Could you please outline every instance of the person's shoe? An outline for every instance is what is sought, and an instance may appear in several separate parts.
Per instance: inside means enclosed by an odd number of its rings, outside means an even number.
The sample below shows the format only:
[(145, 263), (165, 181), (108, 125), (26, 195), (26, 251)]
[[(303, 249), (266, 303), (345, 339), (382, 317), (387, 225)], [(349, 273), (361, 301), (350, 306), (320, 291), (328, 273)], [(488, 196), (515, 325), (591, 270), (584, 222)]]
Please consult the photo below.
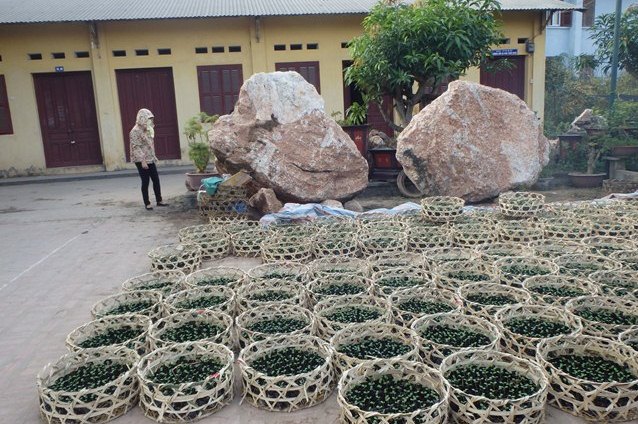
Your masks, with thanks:
[(167, 203), (161, 202), (157, 202), (157, 206), (162, 207), (170, 206)]
[(153, 207), (149, 204), (150, 205), (145, 205), (145, 209), (148, 210), (153, 210)]

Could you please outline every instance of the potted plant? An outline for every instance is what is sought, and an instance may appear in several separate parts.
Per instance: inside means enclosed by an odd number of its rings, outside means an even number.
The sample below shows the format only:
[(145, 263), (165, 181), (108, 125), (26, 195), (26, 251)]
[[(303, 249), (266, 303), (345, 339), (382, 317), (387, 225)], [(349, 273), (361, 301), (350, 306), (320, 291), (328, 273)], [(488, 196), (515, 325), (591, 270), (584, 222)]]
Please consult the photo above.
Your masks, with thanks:
[[(336, 120), (337, 122), (350, 137), (354, 141), (357, 148), (364, 157), (367, 157), (369, 125), (365, 124), (367, 113), (367, 103), (365, 104), (354, 102), (351, 106), (346, 109), (345, 118)], [(342, 114), (340, 112), (336, 112), (331, 115), (336, 118)]]
[(186, 173), (186, 180), (185, 184), (188, 189), (192, 191), (198, 190), (201, 184), (202, 179), (217, 175), (219, 175), (216, 169), (212, 170), (207, 170), (208, 165), (211, 160), (216, 160), (210, 149), (207, 135), (213, 123), (217, 121), (219, 115), (209, 115), (205, 112), (202, 112), (190, 118), (187, 122), (184, 128), (184, 133), (188, 139), (189, 147), (189, 157), (194, 164), (197, 171)]
[(585, 143), (586, 167), (586, 172), (571, 172), (569, 175), (572, 185), (579, 188), (589, 188), (600, 187), (607, 174), (594, 172), (605, 146), (605, 136), (598, 132), (594, 132), (590, 130), (584, 138)]

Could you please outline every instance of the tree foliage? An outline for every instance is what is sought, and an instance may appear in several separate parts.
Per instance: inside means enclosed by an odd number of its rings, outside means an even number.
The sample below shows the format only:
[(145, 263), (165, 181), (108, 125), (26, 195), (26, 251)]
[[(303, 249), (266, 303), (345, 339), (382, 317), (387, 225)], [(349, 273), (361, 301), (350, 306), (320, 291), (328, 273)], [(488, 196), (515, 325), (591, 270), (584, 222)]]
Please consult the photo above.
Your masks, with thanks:
[(482, 61), (491, 55), (491, 46), (498, 44), (502, 37), (498, 17), (501, 4), (496, 0), (418, 0), (410, 5), (394, 1), (383, 1), (377, 4), (363, 21), (363, 34), (350, 42), (353, 64), (346, 71), (347, 83), (353, 83), (369, 98), (379, 104), (383, 95), (393, 96), (395, 109), (402, 121), (399, 125), (394, 125), (390, 117), (384, 117), (395, 130), (401, 130), (410, 122), (414, 107), (427, 99), (429, 93), (436, 92), (441, 83), (458, 78), (470, 67), (480, 65)]
[[(634, 6), (625, 11), (621, 17), (619, 55), (619, 68), (624, 69), (634, 76), (638, 77), (638, 7)], [(601, 15), (596, 19), (592, 28), (592, 38), (597, 48), (597, 59), (603, 66), (603, 70), (608, 71), (611, 67), (613, 51), (615, 13)]]

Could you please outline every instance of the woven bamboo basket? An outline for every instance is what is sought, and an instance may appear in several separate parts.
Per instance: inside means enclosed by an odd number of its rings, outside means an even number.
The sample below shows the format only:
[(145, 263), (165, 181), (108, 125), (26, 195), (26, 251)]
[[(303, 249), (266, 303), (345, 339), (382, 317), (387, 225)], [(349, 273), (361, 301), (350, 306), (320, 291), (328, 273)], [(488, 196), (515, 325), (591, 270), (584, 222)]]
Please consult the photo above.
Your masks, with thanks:
[[(447, 422), (448, 406), (448, 395), (441, 376), (439, 372), (418, 362), (395, 359), (377, 359), (362, 363), (344, 372), (339, 381), (337, 401), (340, 407), (340, 422), (348, 424), (360, 424), (377, 423), (389, 424), (396, 423), (415, 424), (419, 423), (442, 424)], [(407, 412), (388, 414), (364, 410), (357, 406), (350, 403), (348, 396), (351, 389), (370, 378), (374, 379), (388, 375), (397, 380), (405, 380), (411, 383), (421, 385), (433, 390), (439, 395), (439, 401), (428, 407)]]
[(235, 256), (244, 257), (259, 257), (261, 254), (261, 245), (264, 241), (266, 237), (266, 231), (259, 228), (252, 228), (236, 232), (231, 235), (231, 239), (232, 250)]
[(380, 231), (390, 231), (403, 232), (407, 230), (408, 224), (398, 216), (393, 217), (389, 217), (386, 215), (382, 215), (377, 219), (366, 219), (365, 217), (361, 218), (357, 221), (359, 232), (370, 233), (374, 233)]
[[(417, 334), (413, 330), (397, 325), (385, 323), (362, 323), (349, 326), (337, 332), (330, 340), (330, 344), (335, 351), (335, 367), (339, 375), (361, 363), (375, 359), (399, 359), (411, 361), (419, 361), (419, 350)], [(389, 339), (409, 347), (409, 349), (406, 353), (390, 358), (378, 358), (370, 356), (364, 359), (349, 356), (340, 350), (347, 345), (361, 342), (369, 339), (382, 340)]]
[(385, 253), (380, 253), (366, 257), (369, 264), (370, 275), (380, 271), (404, 267), (416, 268), (427, 272), (430, 268), (429, 264), (425, 259), (423, 255), (416, 253), (389, 252)]
[[(241, 349), (252, 343), (271, 337), (282, 335), (288, 335), (292, 336), (302, 334), (314, 335), (315, 329), (315, 318), (313, 314), (310, 310), (294, 305), (281, 304), (279, 305), (271, 305), (263, 307), (259, 307), (244, 312), (235, 318), (235, 324), (239, 345)], [(250, 329), (255, 324), (281, 318), (299, 320), (302, 324), (297, 329), (287, 333), (271, 333), (267, 334)]]
[(622, 264), (616, 261), (603, 256), (586, 253), (582, 253), (578, 254), (568, 254), (557, 257), (554, 261), (559, 267), (559, 273), (574, 276), (585, 277), (594, 272), (604, 270), (613, 270), (622, 268)]
[[(236, 315), (236, 296), (234, 291), (230, 287), (222, 286), (204, 286), (202, 287), (190, 288), (174, 294), (165, 299), (164, 303), (167, 314), (171, 314), (195, 310), (203, 310), (220, 311), (232, 316)], [(191, 304), (195, 304), (193, 308)]]
[(285, 280), (299, 282), (306, 282), (308, 279), (308, 275), (310, 270), (308, 266), (303, 264), (292, 262), (281, 262), (279, 263), (273, 263), (263, 264), (253, 268), (248, 271), (248, 280), (252, 281), (261, 280)]
[(577, 335), (581, 333), (582, 329), (581, 321), (573, 315), (567, 312), (564, 308), (540, 305), (524, 305), (520, 304), (505, 307), (498, 311), (495, 316), (497, 325), (502, 335), (500, 342), (500, 350), (531, 361), (535, 361), (537, 347), (540, 342), (548, 338), (531, 337), (512, 331), (508, 325), (513, 319), (520, 318), (537, 318), (567, 326), (571, 331), (565, 335)]
[(634, 300), (638, 300), (638, 272), (631, 270), (624, 270), (602, 271), (598, 271), (590, 274), (588, 278), (596, 284), (598, 285), (600, 293), (604, 295), (634, 298)]
[(211, 216), (209, 219), (209, 224), (218, 227), (226, 228), (228, 226), (240, 223), (253, 223), (258, 224), (258, 221), (249, 221), (246, 215), (228, 215), (226, 216), (222, 215), (217, 216)]
[(171, 271), (159, 271), (143, 274), (126, 280), (122, 285), (124, 291), (152, 290), (161, 292), (163, 296), (168, 296), (183, 289), (183, 281), (185, 277), (184, 273), (178, 270), (173, 270)]
[(382, 253), (386, 254), (391, 252), (400, 254), (407, 251), (407, 231), (398, 231), (385, 229), (372, 232), (365, 231), (360, 233), (358, 236), (358, 241), (360, 249), (364, 257), (371, 255)]
[[(577, 316), (581, 319), (583, 326), (583, 334), (614, 339), (622, 332), (626, 330), (638, 327), (638, 301), (619, 297), (588, 296), (584, 296), (570, 300), (565, 307), (567, 311)], [(617, 324), (605, 323), (585, 318), (582, 313), (584, 309), (596, 311), (608, 312), (617, 314), (621, 313), (626, 315), (633, 324)]]
[(543, 240), (545, 236), (544, 224), (542, 222), (531, 220), (516, 220), (512, 221), (508, 220), (502, 220), (497, 223), (497, 232), (498, 238), (501, 242), (520, 243), (534, 243)]
[(601, 338), (579, 335), (581, 336), (564, 336), (545, 340), (538, 345), (536, 361), (543, 369), (550, 383), (549, 388), (548, 403), (557, 408), (588, 421), (601, 423), (629, 421), (638, 418), (638, 377), (634, 381), (626, 383), (614, 382), (606, 382), (600, 383), (581, 379), (565, 372), (552, 365), (549, 361), (559, 356), (566, 355), (595, 356), (627, 366), (634, 375), (638, 376), (638, 357), (635, 351), (623, 344), (616, 341)]
[(434, 277), (429, 273), (418, 268), (406, 267), (396, 267), (382, 270), (374, 273), (371, 278), (375, 291), (389, 296), (394, 290), (410, 287), (420, 287), (418, 286), (434, 287), (436, 283)]
[(557, 274), (560, 268), (551, 260), (541, 258), (526, 256), (518, 256), (516, 257), (505, 257), (497, 260), (494, 264), (498, 274), (501, 283), (517, 287), (521, 287), (524, 280), (532, 276)]
[[(336, 379), (333, 361), (334, 352), (328, 343), (316, 337), (304, 335), (274, 337), (250, 344), (240, 352), (238, 359), (243, 384), (242, 401), (246, 400), (254, 407), (270, 411), (281, 411), (290, 412), (314, 406), (326, 400), (335, 388)], [(286, 348), (293, 348), (318, 354), (324, 361), (321, 365), (310, 371), (303, 374), (270, 376), (253, 368), (254, 361), (267, 354)]]
[(493, 265), (474, 259), (473, 260), (448, 262), (442, 264), (435, 269), (434, 273), (437, 286), (443, 289), (454, 290), (466, 284), (473, 282), (498, 282), (498, 275)]
[[(208, 342), (191, 342), (178, 344), (158, 349), (142, 358), (137, 368), (141, 387), (140, 406), (146, 416), (158, 422), (165, 423), (190, 422), (203, 418), (217, 412), (232, 401), (234, 395), (233, 388), (234, 357), (232, 352), (224, 345)], [(222, 369), (200, 381), (185, 382), (174, 384), (156, 382), (156, 373), (163, 366), (181, 361), (197, 364), (209, 360), (215, 360), (222, 364)]]
[[(548, 390), (548, 383), (543, 371), (536, 363), (513, 356), (513, 355), (492, 350), (476, 350), (455, 353), (449, 356), (442, 362), (440, 369), (449, 392), (450, 412), (451, 422), (465, 424), (488, 423), (516, 423), (535, 424), (544, 422), (545, 412)], [(472, 395), (451, 385), (447, 378), (450, 373), (459, 368), (473, 365), (498, 367), (528, 378), (537, 385), (538, 391), (528, 396), (515, 399), (492, 399), (481, 396)]]
[[(129, 314), (127, 315), (118, 315), (101, 318), (82, 325), (69, 333), (66, 339), (66, 346), (72, 351), (77, 351), (87, 348), (101, 348), (106, 346), (97, 346), (90, 340), (97, 336), (103, 335), (110, 330), (127, 329), (136, 331), (137, 335), (119, 343), (108, 345), (114, 347), (126, 347), (135, 351), (141, 355), (145, 354), (149, 348), (149, 343), (147, 338), (149, 329), (151, 325), (150, 319), (146, 316), (135, 314)], [(85, 344), (90, 341), (89, 347)]]
[[(479, 282), (464, 285), (457, 289), (457, 294), (463, 302), (466, 313), (483, 317), (493, 322), (496, 312), (505, 306), (516, 304), (522, 304), (529, 303), (531, 299), (530, 295), (524, 290), (517, 288), (496, 283), (486, 283)], [(472, 300), (472, 295), (483, 294), (506, 296), (512, 302), (505, 305), (496, 305), (479, 303)]]
[[(92, 316), (97, 319), (108, 316), (127, 314), (138, 314), (147, 316), (152, 320), (156, 320), (162, 317), (164, 313), (163, 303), (162, 302), (163, 298), (160, 292), (145, 290), (147, 291), (140, 291), (124, 292), (105, 298), (93, 305), (91, 312)], [(124, 312), (126, 310), (131, 312)]]
[(261, 245), (261, 258), (264, 263), (287, 262), (307, 263), (311, 261), (313, 257), (312, 247), (312, 243), (310, 238), (303, 237), (298, 239), (289, 237), (281, 238), (276, 237), (274, 238), (266, 238)]
[[(149, 334), (149, 339), (152, 350), (188, 342), (202, 342), (219, 343), (231, 349), (235, 347), (235, 342), (233, 324), (233, 320), (230, 315), (219, 311), (205, 310), (198, 310), (196, 311), (189, 311), (172, 314), (157, 321), (150, 327)], [(171, 340), (170, 332), (193, 324), (207, 324), (216, 326), (222, 330), (211, 337), (194, 340), (187, 340), (179, 341)]]
[(210, 286), (226, 286), (234, 289), (239, 287), (247, 277), (243, 271), (237, 268), (220, 266), (207, 268), (197, 271), (187, 276), (184, 281), (186, 288), (198, 288)]
[(413, 322), (420, 317), (434, 315), (428, 313), (415, 311), (414, 307), (406, 303), (416, 301), (437, 304), (448, 307), (449, 311), (436, 313), (451, 313), (460, 312), (462, 305), (453, 291), (427, 287), (411, 287), (403, 289), (396, 290), (388, 297), (391, 307), (394, 323), (407, 327), (410, 327)]
[(360, 323), (344, 323), (332, 320), (328, 317), (334, 313), (352, 307), (356, 307), (370, 311), (374, 311), (378, 313), (378, 317), (364, 322), (367, 324), (388, 323), (392, 322), (392, 317), (388, 301), (384, 299), (367, 295), (357, 295), (349, 296), (332, 296), (317, 303), (313, 310), (315, 317), (315, 331), (316, 335), (323, 339), (328, 340), (339, 331), (345, 328)]
[(425, 260), (435, 267), (440, 266), (447, 262), (466, 261), (471, 261), (481, 255), (475, 250), (471, 248), (457, 247), (440, 247), (436, 248), (426, 249), (423, 253)]
[(202, 258), (207, 259), (222, 258), (228, 256), (230, 247), (230, 239), (228, 235), (221, 226), (217, 225), (208, 224), (206, 225), (199, 225), (182, 228), (177, 232), (181, 242), (192, 242), (198, 244), (202, 250)]
[[(443, 360), (443, 359), (456, 352), (472, 350), (488, 350), (497, 349), (501, 338), (501, 334), (497, 326), (485, 319), (469, 315), (465, 315), (459, 312), (447, 314), (435, 314), (421, 317), (413, 322), (411, 328), (418, 336), (418, 342), (421, 357), (426, 364), (437, 369)], [(423, 333), (426, 329), (440, 326), (460, 330), (464, 330), (483, 335), (490, 341), (483, 346), (470, 348), (440, 343), (426, 338)]]
[(497, 242), (495, 243), (478, 245), (474, 248), (478, 256), (484, 256), (490, 259), (495, 260), (505, 257), (520, 256), (532, 256), (534, 252), (530, 246), (526, 244), (507, 242)]
[(421, 200), (422, 212), (424, 218), (429, 221), (434, 222), (450, 222), (455, 220), (462, 215), (465, 202), (462, 198), (449, 196), (434, 196), (432, 197), (427, 197)]
[(630, 218), (615, 216), (607, 214), (597, 214), (591, 218), (592, 222), (592, 235), (607, 236), (626, 238), (631, 237), (634, 233), (634, 223)]
[(500, 212), (503, 216), (514, 218), (530, 217), (540, 213), (543, 211), (545, 204), (545, 196), (539, 193), (523, 192), (508, 192), (500, 194), (498, 199)]
[(211, 196), (204, 191), (199, 191), (197, 197), (200, 213), (202, 216), (213, 217), (221, 216), (226, 217), (237, 217), (235, 216), (246, 214), (248, 210), (248, 201), (247, 190), (242, 187), (231, 187), (219, 185), (216, 194)]
[(592, 231), (592, 224), (590, 220), (562, 215), (560, 216), (545, 218), (542, 221), (544, 225), (545, 235), (545, 239), (557, 240), (580, 241), (582, 238), (590, 236)]
[(637, 244), (633, 241), (624, 238), (607, 236), (592, 236), (581, 239), (583, 240), (580, 241), (594, 253), (604, 256), (608, 256), (617, 251), (632, 251), (637, 249)]
[(179, 270), (187, 274), (191, 273), (201, 265), (202, 257), (202, 250), (198, 244), (190, 242), (160, 246), (150, 251), (148, 255), (151, 260), (151, 271)]
[(267, 227), (268, 237), (283, 239), (292, 238), (312, 238), (317, 234), (320, 228), (310, 223), (283, 223), (279, 224), (272, 224)]
[(369, 277), (371, 274), (370, 265), (368, 261), (362, 259), (347, 257), (334, 256), (330, 257), (325, 257), (315, 260), (309, 264), (310, 273), (309, 274), (312, 279), (326, 278), (331, 278), (335, 276), (354, 277)]
[(546, 239), (540, 242), (530, 244), (529, 246), (533, 251), (535, 256), (553, 260), (554, 259), (563, 255), (587, 253), (585, 247), (582, 243), (574, 241), (554, 239)]
[[(84, 349), (79, 351), (66, 354), (53, 363), (49, 363), (37, 376), (36, 380), (39, 397), (40, 417), (49, 424), (94, 423), (105, 423), (113, 420), (127, 413), (137, 403), (139, 396), (139, 388), (135, 367), (140, 358), (133, 350), (120, 347), (106, 347), (104, 348)], [(56, 380), (74, 372), (85, 365), (103, 363), (107, 360), (125, 365), (128, 370), (113, 380), (101, 386), (76, 392), (72, 392), (50, 389)]]
[(617, 251), (611, 254), (610, 258), (617, 261), (621, 263), (623, 269), (638, 271), (638, 250), (631, 250), (629, 251)]
[(484, 222), (466, 222), (456, 223), (452, 225), (451, 230), (454, 245), (458, 247), (473, 247), (477, 245), (485, 243), (486, 244), (496, 242), (498, 239), (498, 235), (495, 224), (489, 220)]
[(448, 226), (425, 225), (421, 225), (419, 226), (410, 226), (407, 232), (408, 251), (413, 252), (422, 253), (429, 249), (440, 247), (451, 247), (453, 242), (449, 230)]
[(632, 348), (638, 352), (638, 328), (633, 328), (625, 331), (619, 334), (618, 340), (622, 343)]
[[(530, 295), (533, 303), (550, 306), (554, 306), (563, 307), (570, 300), (576, 297), (585, 296), (589, 296), (598, 294), (598, 287), (588, 279), (558, 274), (556, 275), (548, 275), (529, 277), (523, 281), (523, 289), (527, 291)], [(557, 290), (564, 293), (564, 295), (556, 294)]]
[(336, 256), (347, 257), (356, 257), (359, 251), (359, 247), (356, 232), (352, 231), (337, 232), (331, 231), (320, 231), (312, 238), (312, 253), (315, 258), (319, 258)]
[[(308, 299), (307, 291), (303, 284), (294, 281), (270, 279), (271, 280), (258, 280), (245, 284), (237, 290), (237, 306), (238, 314), (259, 306), (275, 305), (284, 303), (303, 307), (307, 307)], [(269, 296), (276, 296), (277, 300), (267, 300)]]
[[(346, 295), (370, 295), (374, 294), (372, 283), (370, 279), (360, 276), (354, 276), (337, 274), (329, 277), (319, 277), (308, 283), (308, 306), (314, 306), (317, 302), (329, 299), (334, 299), (339, 296)], [(340, 294), (330, 294), (335, 291)]]

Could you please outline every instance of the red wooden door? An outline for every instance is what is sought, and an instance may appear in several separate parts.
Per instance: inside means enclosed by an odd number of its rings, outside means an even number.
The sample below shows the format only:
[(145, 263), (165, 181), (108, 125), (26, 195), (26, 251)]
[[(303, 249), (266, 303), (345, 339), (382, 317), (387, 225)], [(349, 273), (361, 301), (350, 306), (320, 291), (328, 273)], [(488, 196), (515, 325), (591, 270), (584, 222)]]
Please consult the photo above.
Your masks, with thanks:
[(239, 92), (243, 81), (242, 64), (235, 65), (226, 65), (198, 66), (197, 69), (200, 103), (200, 110), (205, 112), (210, 115), (225, 115), (231, 113), (238, 99)]
[(155, 128), (155, 148), (157, 159), (181, 159), (179, 140), (179, 126), (177, 118), (172, 68), (149, 68), (147, 69), (136, 69), (116, 70), (116, 75), (120, 109), (127, 160), (130, 160), (129, 137), (129, 132), (135, 124), (135, 120), (138, 110), (142, 108), (148, 109), (154, 114)]
[[(525, 56), (510, 56), (491, 60), (488, 66), (481, 66), (480, 83), (484, 85), (505, 90), (518, 96), (524, 100), (525, 98)], [(501, 60), (508, 60), (511, 64), (510, 69), (489, 70)]]
[(318, 93), (321, 93), (320, 86), (319, 65), (319, 61), (313, 61), (309, 62), (292, 62), (276, 63), (275, 65), (276, 71), (295, 71), (302, 75), (305, 79), (315, 87)]
[(62, 73), (33, 74), (34, 83), (45, 156), (46, 167), (54, 167), (75, 166), (101, 164), (102, 158), (94, 96), (91, 72), (70, 72)]
[[(379, 106), (375, 103), (371, 103), (368, 105), (367, 118), (367, 122), (371, 128), (375, 129), (384, 133), (390, 137), (393, 137), (394, 132), (382, 115)], [(383, 110), (388, 119), (393, 119), (393, 98), (388, 95), (384, 95), (382, 99), (382, 104)]]

